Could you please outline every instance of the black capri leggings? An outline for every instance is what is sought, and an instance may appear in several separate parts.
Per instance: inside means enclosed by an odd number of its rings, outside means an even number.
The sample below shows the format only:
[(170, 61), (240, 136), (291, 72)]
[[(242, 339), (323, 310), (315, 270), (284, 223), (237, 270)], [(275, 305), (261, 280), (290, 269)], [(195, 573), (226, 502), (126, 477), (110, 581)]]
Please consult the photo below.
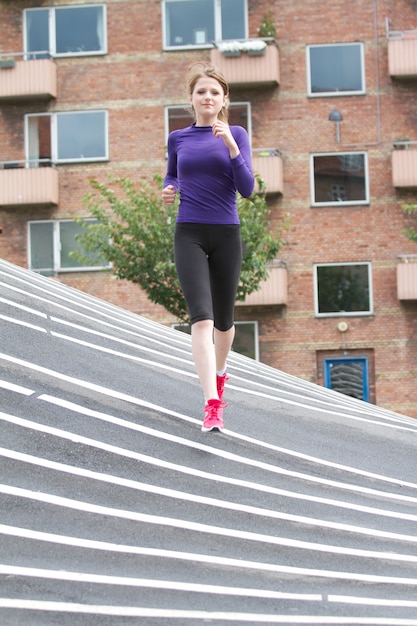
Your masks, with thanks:
[(174, 243), (176, 269), (190, 315), (191, 324), (208, 319), (213, 320), (216, 328), (221, 331), (228, 331), (234, 324), (234, 308), (241, 267), (242, 255), (242, 247), (240, 233), (240, 226), (236, 224), (227, 225), (181, 222), (176, 224)]

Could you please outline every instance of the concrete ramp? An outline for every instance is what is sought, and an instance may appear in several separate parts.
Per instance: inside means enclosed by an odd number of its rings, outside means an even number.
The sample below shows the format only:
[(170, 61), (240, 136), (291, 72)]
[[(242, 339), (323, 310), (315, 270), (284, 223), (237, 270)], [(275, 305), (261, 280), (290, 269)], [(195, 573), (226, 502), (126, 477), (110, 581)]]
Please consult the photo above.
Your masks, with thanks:
[(193, 368), (190, 337), (0, 260), (0, 623), (4, 626), (131, 625), (184, 626), (242, 624), (370, 624), (417, 625), (417, 421), (313, 385), (234, 353), (230, 359), (224, 434), (201, 433), (203, 397)]

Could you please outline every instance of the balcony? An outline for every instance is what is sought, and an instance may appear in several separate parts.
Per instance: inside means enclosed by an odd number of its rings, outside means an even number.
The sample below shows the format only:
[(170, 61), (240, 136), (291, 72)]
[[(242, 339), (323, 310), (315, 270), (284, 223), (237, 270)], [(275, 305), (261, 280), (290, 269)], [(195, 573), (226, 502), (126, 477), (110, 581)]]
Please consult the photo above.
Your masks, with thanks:
[(405, 255), (400, 257), (401, 261), (397, 266), (397, 296), (399, 300), (417, 300), (417, 255)]
[(274, 149), (263, 149), (259, 150), (255, 150), (252, 159), (252, 165), (254, 173), (259, 175), (265, 183), (266, 187), (266, 193), (276, 193), (283, 194), (283, 162), (278, 150)]
[(50, 59), (18, 60), (14, 58), (5, 58), (3, 55), (0, 59), (0, 101), (12, 101), (26, 99), (47, 99), (56, 98), (57, 92), (57, 86), (56, 65), (54, 61)]
[[(220, 47), (213, 48), (210, 53), (211, 62), (217, 66), (224, 75), (227, 81), (231, 85), (249, 86), (264, 85), (278, 85), (280, 80), (279, 61), (279, 52), (277, 47), (274, 42), (266, 45), (264, 49), (259, 51), (256, 50), (252, 51), (238, 50), (234, 52), (220, 49), (221, 45), (226, 46), (227, 42), (222, 42), (216, 45)], [(248, 40), (248, 45), (252, 42), (259, 42), (264, 40)], [(230, 42), (230, 47), (236, 42)]]
[(56, 169), (52, 167), (41, 167), (27, 168), (18, 166), (10, 169), (10, 164), (4, 164), (5, 169), (0, 169), (0, 206), (5, 207), (18, 207), (40, 205), (48, 206), (51, 205), (58, 205), (58, 173)]
[(236, 302), (236, 306), (260, 306), (287, 305), (287, 270), (280, 261), (276, 261), (270, 265), (269, 277), (265, 281), (261, 281), (259, 290), (255, 291), (246, 297), (245, 301)]
[(417, 30), (394, 31), (390, 30), (390, 20), (386, 19), (386, 31), (388, 42), (388, 64), (389, 74), (391, 77), (403, 79), (413, 78), (417, 76)]
[(393, 186), (397, 188), (412, 188), (417, 187), (417, 142), (407, 142), (399, 142), (395, 144), (396, 149), (393, 150), (392, 155), (392, 178)]

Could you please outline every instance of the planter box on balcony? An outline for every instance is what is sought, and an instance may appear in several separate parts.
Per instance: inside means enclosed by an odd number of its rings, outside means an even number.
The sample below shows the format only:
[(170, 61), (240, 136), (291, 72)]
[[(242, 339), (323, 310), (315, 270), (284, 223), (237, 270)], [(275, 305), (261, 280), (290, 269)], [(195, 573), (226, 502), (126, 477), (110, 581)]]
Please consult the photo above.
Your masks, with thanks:
[(17, 61), (14, 67), (0, 72), (0, 100), (39, 99), (46, 99), (55, 98), (57, 94), (57, 88), (56, 67), (55, 62), (49, 59), (38, 59), (34, 60), (27, 60)]
[(399, 263), (397, 267), (397, 296), (399, 300), (417, 300), (417, 262), (413, 262), (409, 263), (405, 262), (403, 263)]
[(250, 55), (246, 52), (242, 52), (238, 57), (226, 57), (218, 48), (213, 48), (210, 53), (211, 57), (211, 62), (217, 66), (221, 71), (230, 85), (244, 85), (279, 84), (280, 79), (279, 64), (279, 52), (276, 45), (272, 44), (266, 47), (264, 54)]
[(417, 149), (410, 148), (412, 149), (400, 150), (393, 150), (392, 155), (392, 178), (393, 186), (397, 188), (410, 188), (417, 187)]
[(417, 36), (401, 39), (392, 39), (388, 41), (388, 59), (389, 75), (398, 78), (411, 78), (417, 76)]
[(260, 289), (246, 297), (245, 301), (241, 302), (236, 302), (236, 306), (260, 306), (283, 305), (287, 304), (287, 269), (284, 267), (276, 267), (272, 266), (270, 269), (270, 273), (268, 279), (260, 283)]
[(58, 173), (56, 169), (51, 167), (41, 167), (39, 168), (26, 168), (6, 169), (0, 170), (0, 206), (14, 207), (36, 205), (58, 205)]
[(262, 178), (266, 185), (266, 193), (278, 193), (283, 194), (283, 163), (282, 159), (279, 155), (263, 156), (254, 155), (252, 159), (252, 163), (253, 171)]

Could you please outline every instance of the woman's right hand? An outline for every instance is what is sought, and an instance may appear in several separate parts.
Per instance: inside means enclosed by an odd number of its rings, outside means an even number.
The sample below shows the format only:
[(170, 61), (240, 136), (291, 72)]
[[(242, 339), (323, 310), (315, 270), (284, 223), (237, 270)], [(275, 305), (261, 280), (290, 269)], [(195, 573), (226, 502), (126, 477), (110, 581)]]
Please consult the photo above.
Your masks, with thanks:
[(171, 205), (174, 204), (175, 200), (176, 193), (175, 189), (173, 185), (169, 185), (163, 189), (162, 194), (162, 199), (165, 206)]

